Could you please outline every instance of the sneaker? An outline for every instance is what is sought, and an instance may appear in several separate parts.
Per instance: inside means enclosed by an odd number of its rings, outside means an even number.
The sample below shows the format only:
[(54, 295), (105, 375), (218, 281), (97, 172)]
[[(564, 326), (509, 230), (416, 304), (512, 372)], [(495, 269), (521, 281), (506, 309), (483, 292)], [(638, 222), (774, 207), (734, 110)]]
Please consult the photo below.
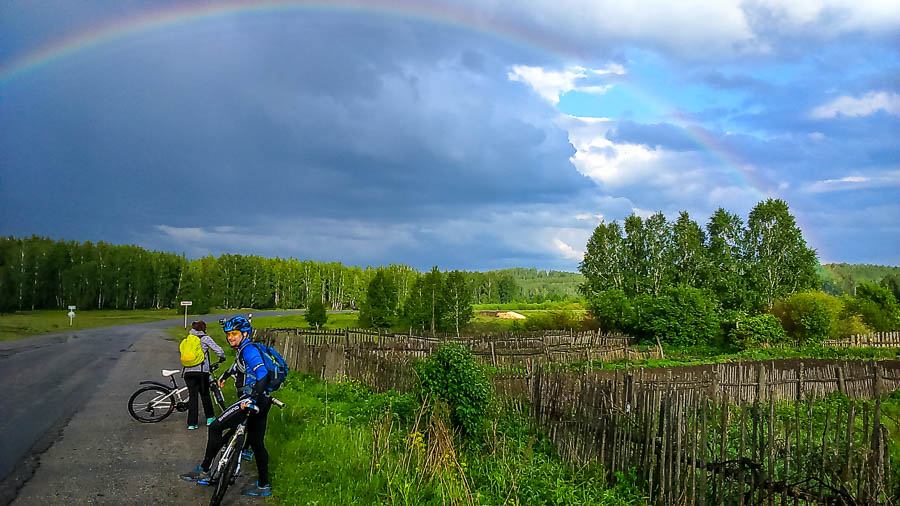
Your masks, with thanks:
[(207, 426), (211, 425), (213, 421), (215, 421), (216, 417), (206, 418), (206, 424)]
[(200, 483), (200, 480), (204, 480), (209, 481), (209, 474), (206, 470), (205, 472), (202, 467), (198, 465), (193, 471), (186, 473), (180, 475), (180, 478), (186, 481), (195, 482)]
[(258, 480), (255, 484), (245, 488), (241, 491), (243, 495), (254, 496), (270, 496), (272, 492), (271, 491), (271, 485), (259, 486)]
[(248, 462), (252, 460), (254, 455), (252, 449), (245, 449), (247, 450), (243, 450), (241, 455), (241, 459)]
[(198, 425), (188, 425), (187, 428), (189, 430), (193, 430), (198, 429)]

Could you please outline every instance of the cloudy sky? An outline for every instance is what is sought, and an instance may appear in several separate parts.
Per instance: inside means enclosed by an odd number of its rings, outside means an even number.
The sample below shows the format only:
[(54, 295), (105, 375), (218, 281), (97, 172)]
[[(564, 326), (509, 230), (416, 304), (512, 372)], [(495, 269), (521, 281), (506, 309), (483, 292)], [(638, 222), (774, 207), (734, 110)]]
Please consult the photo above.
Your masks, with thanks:
[(127, 243), (195, 256), (231, 252), (370, 265), (394, 263), (475, 270), (517, 266), (575, 270), (591, 230), (600, 222), (660, 211), (672, 218), (682, 209), (703, 224), (718, 206), (746, 216), (755, 203), (769, 197), (785, 199), (821, 261), (900, 265), (900, 5), (884, 0), (537, 1), (515, 0), (272, 2), (265, 3), (126, 1), (41, 2), (6, 0), (0, 4), (0, 234)]

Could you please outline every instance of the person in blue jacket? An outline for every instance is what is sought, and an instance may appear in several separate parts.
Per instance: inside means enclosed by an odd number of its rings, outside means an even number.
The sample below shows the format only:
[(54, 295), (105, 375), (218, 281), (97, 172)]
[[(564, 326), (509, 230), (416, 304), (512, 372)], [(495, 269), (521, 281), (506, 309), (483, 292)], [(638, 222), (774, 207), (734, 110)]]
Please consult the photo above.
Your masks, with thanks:
[[(225, 442), (223, 432), (237, 426), (241, 418), (241, 410), (247, 409), (253, 404), (259, 409), (258, 413), (250, 413), (247, 423), (247, 440), (255, 455), (258, 473), (257, 483), (241, 491), (244, 495), (263, 496), (271, 496), (271, 489), (268, 473), (268, 455), (264, 442), (268, 413), (273, 402), (266, 389), (275, 371), (268, 370), (258, 348), (250, 340), (252, 329), (250, 322), (245, 317), (237, 316), (225, 322), (223, 326), (229, 345), (237, 351), (235, 360), (238, 370), (243, 371), (245, 378), (243, 388), (239, 390), (240, 400), (228, 408), (209, 425), (208, 439), (204, 459), (193, 471), (180, 475), (182, 479), (204, 485), (211, 484), (209, 472), (212, 461)], [(224, 385), (226, 374), (220, 381), (220, 387)]]

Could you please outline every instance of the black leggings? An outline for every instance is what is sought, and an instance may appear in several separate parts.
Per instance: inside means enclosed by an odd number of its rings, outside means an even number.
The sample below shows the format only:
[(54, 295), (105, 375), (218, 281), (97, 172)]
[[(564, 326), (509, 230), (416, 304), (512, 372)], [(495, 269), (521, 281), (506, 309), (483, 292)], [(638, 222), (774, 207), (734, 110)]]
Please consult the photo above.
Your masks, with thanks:
[(196, 371), (194, 372), (186, 372), (183, 376), (189, 392), (188, 407), (188, 420), (187, 422), (189, 426), (198, 426), (198, 396), (202, 401), (205, 418), (210, 418), (214, 416), (214, 412), (212, 402), (210, 398), (209, 381), (209, 373)]
[[(258, 482), (261, 487), (269, 484), (268, 467), (268, 455), (264, 442), (268, 413), (271, 407), (271, 398), (265, 396), (258, 405), (260, 411), (256, 415), (251, 412), (247, 424), (247, 441), (254, 452), (258, 473)], [(201, 467), (208, 471), (216, 454), (226, 441), (223, 433), (227, 430), (234, 429), (240, 422), (244, 414), (240, 408), (240, 400), (229, 407), (210, 425), (205, 455)]]

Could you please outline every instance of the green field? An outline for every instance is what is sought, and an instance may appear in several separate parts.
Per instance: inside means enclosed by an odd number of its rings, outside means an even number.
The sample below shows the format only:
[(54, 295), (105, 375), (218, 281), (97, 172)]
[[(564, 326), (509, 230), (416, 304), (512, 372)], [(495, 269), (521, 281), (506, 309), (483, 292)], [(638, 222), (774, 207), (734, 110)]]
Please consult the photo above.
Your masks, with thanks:
[(51, 332), (99, 327), (140, 323), (170, 319), (182, 317), (184, 313), (176, 309), (163, 309), (159, 310), (105, 310), (77, 311), (71, 327), (69, 325), (69, 319), (65, 310), (41, 310), (24, 312), (8, 313), (0, 315), (0, 341), (16, 339)]

